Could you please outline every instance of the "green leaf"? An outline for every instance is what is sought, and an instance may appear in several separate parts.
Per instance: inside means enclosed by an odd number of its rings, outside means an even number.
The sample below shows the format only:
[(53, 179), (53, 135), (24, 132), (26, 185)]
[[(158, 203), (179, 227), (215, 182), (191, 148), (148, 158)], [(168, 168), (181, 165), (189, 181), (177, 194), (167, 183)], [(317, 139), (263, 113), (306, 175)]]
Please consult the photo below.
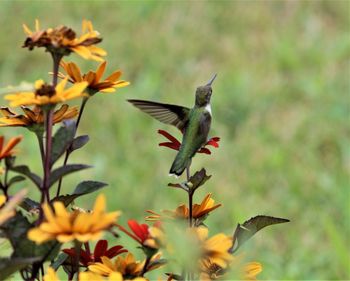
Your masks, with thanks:
[(79, 136), (74, 139), (71, 146), (70, 151), (73, 151), (79, 149), (85, 145), (89, 140), (89, 136), (87, 135), (81, 135), (83, 136)]
[(50, 178), (50, 182), (49, 186), (51, 186), (62, 177), (68, 174), (85, 169), (89, 168), (92, 166), (81, 164), (68, 164), (64, 166), (62, 166), (52, 171)]
[(41, 259), (47, 260), (51, 260), (55, 258), (59, 251), (60, 243), (55, 241), (51, 241), (38, 245), (37, 245), (32, 241), (27, 238), (27, 233), (29, 229), (33, 227), (26, 217), (21, 214), (22, 213), (17, 212), (15, 216), (10, 219), (0, 226), (1, 230), (5, 233), (6, 238), (10, 241), (11, 245), (14, 250), (12, 257), (24, 258), (37, 257)]
[(40, 204), (38, 202), (34, 201), (33, 200), (29, 198), (25, 198), (19, 205), (20, 207), (29, 212), (31, 212), (35, 210), (38, 210), (40, 208)]
[(8, 183), (8, 186), (10, 186), (14, 184), (15, 183), (20, 182), (26, 179), (24, 178), (26, 177), (20, 176), (16, 176), (12, 178), (11, 178)]
[(52, 269), (53, 268), (56, 272), (57, 270), (66, 260), (69, 256), (68, 254), (64, 253), (60, 253), (56, 259), (51, 265)]
[(63, 126), (58, 129), (53, 138), (52, 143), (52, 149), (51, 160), (50, 164), (53, 165), (60, 157), (69, 147), (71, 145), (74, 138), (75, 133), (76, 129), (76, 123), (73, 121), (68, 122), (66, 121)]
[(0, 258), (0, 280), (4, 280), (12, 274), (30, 265), (39, 260), (38, 258)]
[(28, 177), (36, 186), (40, 188), (42, 184), (42, 180), (39, 176), (34, 173), (31, 172), (28, 166), (24, 165), (19, 165), (21, 166), (11, 167), (10, 169), (15, 172), (22, 174)]
[(53, 199), (53, 201), (58, 201), (63, 202), (65, 206), (67, 206), (71, 203), (77, 198), (83, 195), (91, 193), (96, 191), (106, 186), (107, 186), (107, 184), (102, 182), (94, 181), (84, 181), (80, 183), (79, 183), (72, 194), (68, 195), (62, 195)]
[(196, 172), (193, 176), (191, 176), (188, 182), (184, 182), (180, 184), (177, 184), (169, 183), (168, 186), (177, 188), (181, 188), (187, 191), (193, 192), (201, 186), (205, 184), (205, 182), (211, 178), (211, 174), (209, 177), (206, 173), (206, 171), (203, 167), (201, 170)]
[(229, 252), (233, 253), (236, 252), (239, 247), (240, 247), (257, 232), (266, 227), (271, 225), (289, 222), (289, 220), (287, 219), (273, 217), (269, 216), (259, 215), (257, 216), (252, 218), (242, 224), (238, 224), (234, 233), (233, 238), (233, 245)]

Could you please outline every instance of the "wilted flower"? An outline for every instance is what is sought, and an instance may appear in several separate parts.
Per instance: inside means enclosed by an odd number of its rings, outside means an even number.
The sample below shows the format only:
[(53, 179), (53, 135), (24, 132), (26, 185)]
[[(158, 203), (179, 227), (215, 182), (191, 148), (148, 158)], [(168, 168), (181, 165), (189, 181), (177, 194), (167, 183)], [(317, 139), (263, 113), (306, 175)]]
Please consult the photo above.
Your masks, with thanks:
[(115, 92), (117, 88), (121, 88), (126, 86), (130, 84), (129, 82), (122, 80), (118, 80), (123, 73), (119, 70), (114, 72), (106, 78), (102, 79), (106, 66), (106, 61), (102, 62), (99, 66), (96, 71), (90, 71), (87, 73), (82, 75), (80, 70), (78, 66), (73, 62), (69, 62), (67, 63), (62, 61), (61, 64), (67, 75), (60, 73), (58, 75), (59, 77), (64, 79), (68, 78), (69, 81), (73, 83), (82, 82), (88, 82), (87, 90), (90, 96), (98, 92), (108, 93)]
[(20, 92), (13, 94), (6, 95), (5, 99), (11, 101), (10, 106), (35, 105), (41, 105), (39, 106), (48, 105), (53, 105), (64, 102), (68, 100), (77, 98), (85, 96), (83, 92), (87, 86), (87, 82), (76, 83), (71, 88), (65, 89), (67, 83), (67, 79), (64, 79), (54, 87), (51, 85), (47, 84), (42, 80), (37, 80), (35, 83), (35, 92)]
[(97, 198), (94, 207), (92, 211), (88, 213), (84, 213), (77, 211), (71, 213), (67, 212), (63, 203), (57, 201), (53, 203), (54, 212), (52, 211), (50, 206), (46, 203), (43, 205), (43, 209), (46, 220), (38, 226), (28, 231), (28, 238), (38, 244), (44, 243), (46, 241), (55, 239), (62, 243), (77, 240), (82, 242), (86, 242), (89, 240), (96, 240), (100, 238), (103, 231), (110, 228), (120, 214), (120, 212), (105, 213), (106, 202), (104, 194), (100, 194)]
[[(44, 122), (44, 113), (40, 107), (36, 106), (32, 109), (27, 107), (21, 106), (22, 111), (23, 110), (24, 114), (18, 114), (7, 107), (1, 107), (0, 112), (4, 117), (0, 118), (0, 127), (25, 127), (30, 128), (36, 125), (42, 125)], [(65, 120), (73, 118), (78, 115), (78, 107), (70, 107), (66, 104), (63, 104), (59, 109), (54, 111), (53, 118), (53, 124), (61, 122)]]
[[(99, 240), (96, 245), (93, 253), (90, 253), (90, 252), (86, 250), (80, 249), (79, 258), (80, 263), (84, 266), (87, 267), (90, 263), (101, 262), (101, 256), (105, 256), (111, 259), (120, 254), (128, 251), (122, 247), (124, 246), (119, 245), (112, 247), (108, 250), (108, 244), (107, 240)], [(76, 251), (73, 247), (69, 249), (63, 249), (63, 252), (67, 254), (74, 260), (76, 257)]]
[[(194, 204), (193, 206), (192, 215), (193, 219), (196, 219), (201, 221), (212, 211), (221, 206), (221, 204), (219, 204), (215, 205), (215, 201), (211, 198), (211, 193), (210, 193), (205, 196), (205, 197), (200, 204)], [(189, 208), (184, 204), (183, 204), (179, 206), (174, 210), (164, 210), (163, 209), (162, 214), (158, 214), (150, 210), (146, 211), (152, 215), (146, 217), (146, 219), (151, 221), (155, 221), (159, 220), (163, 218), (171, 218), (188, 219), (189, 215)]]
[(0, 136), (0, 161), (5, 158), (13, 156), (15, 154), (15, 150), (12, 149), (22, 140), (22, 136), (15, 137), (11, 138), (5, 146), (4, 145), (4, 136)]
[(72, 52), (74, 52), (86, 59), (91, 59), (99, 61), (103, 61), (101, 57), (106, 55), (106, 52), (102, 49), (95, 46), (96, 44), (101, 42), (102, 40), (99, 36), (98, 32), (94, 30), (91, 21), (83, 20), (82, 25), (82, 34), (79, 38), (71, 28), (64, 26), (59, 26), (55, 28), (40, 29), (39, 22), (37, 19), (35, 25), (35, 31), (31, 31), (25, 24), (23, 26), (24, 30), (28, 37), (26, 39), (23, 46), (31, 50), (35, 47), (44, 47), (47, 51), (61, 55), (68, 55)]
[[(168, 139), (170, 141), (166, 142), (159, 143), (159, 146), (164, 146), (178, 151), (180, 149), (181, 143), (180, 141), (179, 141), (173, 136), (169, 133), (163, 130), (158, 130), (158, 133), (162, 135)], [(209, 145), (214, 147), (217, 148), (219, 147), (219, 143), (220, 139), (219, 137), (213, 137), (201, 148), (198, 151), (198, 153), (211, 154), (211, 152), (208, 148), (204, 147)]]
[[(106, 257), (101, 257), (102, 262), (92, 264), (88, 266), (89, 271), (90, 271), (103, 276), (110, 276), (111, 273), (117, 272), (121, 273), (125, 277), (134, 278), (140, 275), (144, 268), (145, 264), (145, 260), (141, 262), (140, 261), (136, 261), (134, 256), (129, 252), (125, 257), (119, 256), (113, 261)], [(150, 261), (144, 273), (158, 268), (164, 264), (160, 259), (160, 254), (156, 254), (158, 255), (153, 256)]]

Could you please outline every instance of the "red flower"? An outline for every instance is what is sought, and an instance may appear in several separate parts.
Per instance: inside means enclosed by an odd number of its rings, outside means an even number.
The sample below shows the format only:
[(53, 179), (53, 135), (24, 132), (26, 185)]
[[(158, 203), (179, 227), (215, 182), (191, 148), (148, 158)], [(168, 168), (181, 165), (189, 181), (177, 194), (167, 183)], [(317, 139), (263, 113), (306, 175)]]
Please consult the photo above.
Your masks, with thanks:
[[(158, 133), (162, 135), (168, 139), (170, 141), (168, 142), (163, 142), (158, 145), (160, 146), (164, 146), (178, 151), (180, 149), (181, 143), (173, 136), (167, 132), (163, 130), (158, 130)], [(209, 145), (217, 148), (219, 147), (219, 143), (220, 139), (219, 137), (213, 137), (203, 146), (205, 146)], [(211, 152), (208, 148), (204, 147), (203, 147), (197, 151), (200, 153), (211, 154)]]
[[(86, 267), (91, 263), (97, 262), (101, 262), (101, 256), (105, 256), (111, 259), (112, 258), (122, 253), (124, 253), (128, 251), (122, 247), (124, 246), (118, 245), (113, 247), (109, 249), (108, 248), (108, 244), (107, 240), (99, 240), (96, 245), (93, 253), (90, 253), (90, 251), (81, 249), (80, 253), (79, 258), (81, 264)], [(69, 248), (71, 249), (63, 249), (63, 252), (67, 254), (74, 260), (76, 256), (76, 253), (74, 248)]]
[(133, 233), (130, 232), (123, 227), (119, 225), (118, 224), (119, 229), (125, 233), (136, 241), (142, 245), (143, 245), (145, 241), (149, 238), (149, 226), (146, 224), (139, 224), (137, 221), (133, 220), (129, 220), (128, 223), (129, 227), (132, 231)]

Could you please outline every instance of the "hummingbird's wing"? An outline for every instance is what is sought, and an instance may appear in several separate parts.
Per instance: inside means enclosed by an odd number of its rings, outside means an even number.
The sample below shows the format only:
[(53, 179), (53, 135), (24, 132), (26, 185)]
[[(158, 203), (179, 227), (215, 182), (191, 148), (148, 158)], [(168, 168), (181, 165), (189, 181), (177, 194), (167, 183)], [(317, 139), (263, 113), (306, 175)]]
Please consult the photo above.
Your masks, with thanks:
[(182, 131), (188, 122), (190, 109), (185, 107), (170, 104), (166, 104), (150, 101), (131, 99), (127, 100), (137, 108), (153, 117), (162, 122), (166, 124), (170, 124), (175, 126)]

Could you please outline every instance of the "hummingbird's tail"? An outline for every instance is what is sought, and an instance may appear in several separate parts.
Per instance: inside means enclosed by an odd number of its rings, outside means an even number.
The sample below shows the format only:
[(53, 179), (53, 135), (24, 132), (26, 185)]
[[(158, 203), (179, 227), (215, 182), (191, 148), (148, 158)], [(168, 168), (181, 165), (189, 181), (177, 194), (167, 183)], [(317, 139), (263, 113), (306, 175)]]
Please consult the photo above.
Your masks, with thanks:
[(176, 157), (170, 169), (169, 175), (173, 175), (180, 176), (189, 165), (190, 165), (191, 161), (191, 157), (186, 156), (180, 151), (176, 156)]

